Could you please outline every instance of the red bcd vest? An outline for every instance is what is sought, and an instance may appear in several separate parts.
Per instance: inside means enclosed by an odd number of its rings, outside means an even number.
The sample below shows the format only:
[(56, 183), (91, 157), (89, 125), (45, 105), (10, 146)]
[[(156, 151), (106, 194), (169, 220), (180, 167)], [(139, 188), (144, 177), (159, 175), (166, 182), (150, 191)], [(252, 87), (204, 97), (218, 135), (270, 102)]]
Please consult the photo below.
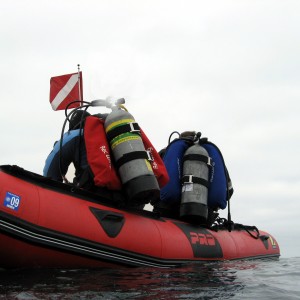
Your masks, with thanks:
[(150, 152), (153, 159), (154, 160), (150, 162), (154, 173), (158, 182), (160, 188), (161, 188), (167, 184), (169, 180), (169, 178), (167, 170), (162, 159), (142, 129), (140, 129), (141, 136), (145, 149)]
[(105, 131), (104, 126), (104, 121), (94, 116), (88, 116), (86, 120), (84, 128), (84, 137), (87, 155), (87, 160), (90, 167), (93, 173), (94, 177), (94, 182), (96, 186), (103, 186), (109, 189), (114, 190), (121, 190), (122, 184), (120, 179), (112, 163), (110, 150)]

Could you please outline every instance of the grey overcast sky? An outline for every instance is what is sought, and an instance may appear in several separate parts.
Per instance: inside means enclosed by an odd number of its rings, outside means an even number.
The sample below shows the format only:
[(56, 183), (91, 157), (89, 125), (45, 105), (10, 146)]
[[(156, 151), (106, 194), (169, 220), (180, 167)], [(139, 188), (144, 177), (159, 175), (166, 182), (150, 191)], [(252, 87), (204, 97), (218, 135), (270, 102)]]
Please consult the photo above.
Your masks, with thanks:
[[(235, 222), (256, 226), (273, 234), (279, 243), (284, 257), (299, 256), (300, 250), (300, 101), (300, 1), (286, 0), (171, 0), (83, 0), (0, 0), (0, 51), (1, 147), (0, 164), (15, 164), (41, 175), (46, 157), (59, 137), (64, 119), (64, 111), (54, 112), (49, 103), (50, 77), (76, 72), (79, 63), (83, 74), (83, 92), (85, 101), (109, 97), (126, 99), (126, 106), (147, 134), (158, 151), (166, 145), (171, 131), (197, 130), (219, 146), (222, 151), (232, 178), (235, 192), (231, 202), (232, 217)], [(220, 215), (226, 217), (228, 211), (223, 211)]]

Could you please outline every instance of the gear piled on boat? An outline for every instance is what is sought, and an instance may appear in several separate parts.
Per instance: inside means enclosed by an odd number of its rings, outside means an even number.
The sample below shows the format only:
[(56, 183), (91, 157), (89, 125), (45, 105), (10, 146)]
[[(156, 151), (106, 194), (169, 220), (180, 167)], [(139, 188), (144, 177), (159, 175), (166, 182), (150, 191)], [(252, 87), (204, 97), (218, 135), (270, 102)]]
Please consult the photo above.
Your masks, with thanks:
[[(63, 127), (62, 140), (65, 124), (69, 120), (72, 125), (73, 115), (77, 116), (79, 111), (85, 111), (90, 106), (99, 105), (109, 107), (112, 111), (108, 114), (99, 114), (86, 117), (85, 122), (81, 120), (77, 120), (83, 133), (87, 159), (89, 166), (84, 172), (77, 184), (78, 187), (88, 188), (91, 180), (96, 187), (105, 187), (111, 190), (123, 190), (128, 205), (135, 206), (158, 202), (161, 188), (168, 182), (169, 178), (166, 168), (160, 156), (134, 118), (123, 105), (125, 100), (120, 98), (114, 105), (104, 101), (100, 102), (96, 100), (90, 103), (84, 102), (85, 104), (75, 108), (66, 116), (66, 120)], [(62, 178), (66, 174), (61, 174)]]
[[(216, 212), (220, 209), (225, 209), (228, 202), (228, 217), (231, 222), (229, 201), (233, 193), (232, 183), (220, 149), (206, 138), (201, 138), (201, 132), (187, 131), (181, 134), (174, 132), (170, 135), (168, 146), (160, 152), (170, 177), (169, 183), (161, 189), (160, 202), (155, 205), (155, 210), (160, 211), (167, 216), (176, 217), (195, 224), (202, 224), (208, 226), (213, 223)], [(180, 136), (171, 142), (171, 138), (174, 133), (176, 133)]]

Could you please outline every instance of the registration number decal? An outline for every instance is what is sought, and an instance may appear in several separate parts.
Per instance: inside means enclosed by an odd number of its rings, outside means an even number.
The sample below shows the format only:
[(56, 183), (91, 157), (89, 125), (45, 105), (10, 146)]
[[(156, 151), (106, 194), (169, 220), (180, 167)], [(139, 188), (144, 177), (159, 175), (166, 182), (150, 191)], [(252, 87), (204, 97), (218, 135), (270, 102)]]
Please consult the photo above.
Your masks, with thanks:
[(17, 195), (10, 192), (6, 192), (6, 195), (4, 201), (4, 206), (11, 209), (15, 211), (18, 211), (21, 201), (21, 197)]

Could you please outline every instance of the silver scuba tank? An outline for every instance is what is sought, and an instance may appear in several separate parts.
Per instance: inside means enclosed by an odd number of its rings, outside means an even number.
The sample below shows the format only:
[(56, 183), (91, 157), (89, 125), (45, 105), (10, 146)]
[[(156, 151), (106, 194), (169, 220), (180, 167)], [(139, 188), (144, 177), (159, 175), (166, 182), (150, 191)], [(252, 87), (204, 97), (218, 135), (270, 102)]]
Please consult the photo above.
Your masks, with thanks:
[(159, 198), (160, 192), (159, 186), (149, 161), (151, 159), (148, 152), (147, 153), (140, 135), (140, 128), (131, 114), (120, 107), (112, 107), (112, 112), (107, 116), (104, 124), (106, 133), (113, 155), (115, 163), (117, 169), (129, 201), (131, 204), (144, 204), (148, 203), (152, 200)]
[(205, 224), (207, 219), (208, 213), (207, 201), (208, 201), (209, 172), (210, 158), (207, 151), (197, 143), (187, 149), (184, 154), (183, 161), (183, 168), (182, 187), (180, 211), (180, 217), (185, 220), (191, 223), (201, 224)]

